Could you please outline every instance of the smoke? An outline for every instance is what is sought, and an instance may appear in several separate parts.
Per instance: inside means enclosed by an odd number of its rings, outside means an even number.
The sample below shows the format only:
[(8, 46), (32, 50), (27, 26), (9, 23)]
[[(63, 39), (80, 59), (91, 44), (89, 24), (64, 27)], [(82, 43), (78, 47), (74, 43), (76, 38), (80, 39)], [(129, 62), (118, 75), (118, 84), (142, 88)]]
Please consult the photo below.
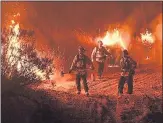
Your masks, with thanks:
[(151, 22), (150, 25), (152, 29), (152, 30), (154, 33), (156, 40), (155, 47), (154, 45), (155, 49), (155, 55), (158, 63), (161, 64), (162, 64), (162, 13), (158, 14)]
[[(127, 37), (126, 41), (128, 46), (132, 40), (133, 35), (137, 32), (139, 33), (140, 29), (148, 26), (151, 22), (162, 10), (162, 2), (2, 2), (2, 23), (3, 27), (7, 25), (7, 21), (5, 20), (10, 20), (9, 15), (11, 15), (15, 12), (19, 12), (23, 16), (19, 19), (21, 27), (29, 29), (29, 28), (34, 30), (37, 39), (35, 42), (38, 49), (44, 48), (44, 50), (56, 49), (56, 48), (60, 47), (61, 52), (63, 52), (67, 60), (69, 58), (68, 64), (70, 65), (74, 56), (77, 52), (77, 46), (82, 45), (87, 48), (87, 55), (89, 55), (94, 45), (86, 45), (86, 43), (81, 41), (84, 38), (79, 38), (74, 34), (74, 30), (80, 29), (88, 35), (93, 42), (95, 37), (99, 34), (98, 30), (100, 27), (100, 32), (101, 34), (105, 32), (105, 30), (109, 28), (109, 26), (120, 25), (126, 30), (125, 37)], [(161, 27), (158, 25), (157, 30)]]
[(151, 27), (156, 37), (159, 41), (162, 41), (162, 13), (159, 13), (161, 14), (157, 14), (159, 15), (157, 16), (153, 19), (151, 23)]

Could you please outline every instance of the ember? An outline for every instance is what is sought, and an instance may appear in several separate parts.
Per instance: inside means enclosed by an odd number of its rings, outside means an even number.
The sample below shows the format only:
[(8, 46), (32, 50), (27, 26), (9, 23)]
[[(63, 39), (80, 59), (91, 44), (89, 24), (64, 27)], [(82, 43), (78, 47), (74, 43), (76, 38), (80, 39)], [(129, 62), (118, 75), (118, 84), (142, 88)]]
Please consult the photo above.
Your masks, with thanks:
[(2, 22), (1, 51), (2, 105), (2, 123), (74, 123), (78, 122), (87, 123), (141, 123), (158, 122), (162, 115), (162, 37), (162, 2), (105, 2), (101, 1), (97, 2), (26, 2), (13, 1), (15, 2), (2, 1)]
[(151, 58), (148, 56), (147, 55), (146, 60), (149, 60)]
[(100, 37), (96, 38), (96, 41), (101, 40), (103, 41), (104, 45), (109, 46), (113, 46), (117, 45), (124, 49), (127, 49), (128, 47), (128, 45), (126, 41), (125, 43), (126, 39), (129, 40), (129, 34), (126, 32), (122, 32), (118, 29), (114, 29), (113, 31), (107, 31), (105, 36), (104, 37)]
[[(1, 50), (1, 54), (3, 57), (2, 63), (5, 63), (1, 66), (5, 69), (2, 69), (3, 74), (7, 74), (6, 75), (11, 77), (15, 76), (15, 74), (26, 77), (33, 80), (42, 80), (51, 79), (49, 74), (53, 74), (54, 70), (53, 69), (53, 59), (47, 58), (49, 57), (42, 58), (39, 56), (37, 56), (39, 53), (34, 46), (35, 45), (30, 45), (34, 42), (33, 41), (32, 39), (28, 44), (23, 43), (26, 39), (22, 37), (25, 35), (21, 35), (21, 30), (19, 24), (13, 20), (11, 21), (10, 30), (8, 34), (7, 32), (7, 39), (4, 44), (2, 44), (3, 49)], [(29, 36), (27, 32), (26, 34), (29, 38), (31, 35), (31, 33)], [(20, 14), (18, 14), (16, 15), (20, 16)], [(15, 14), (14, 17), (16, 16)]]
[(153, 44), (155, 40), (154, 39), (154, 35), (153, 37), (152, 33), (150, 33), (147, 29), (145, 33), (141, 33), (141, 38), (143, 43), (146, 44), (146, 43)]

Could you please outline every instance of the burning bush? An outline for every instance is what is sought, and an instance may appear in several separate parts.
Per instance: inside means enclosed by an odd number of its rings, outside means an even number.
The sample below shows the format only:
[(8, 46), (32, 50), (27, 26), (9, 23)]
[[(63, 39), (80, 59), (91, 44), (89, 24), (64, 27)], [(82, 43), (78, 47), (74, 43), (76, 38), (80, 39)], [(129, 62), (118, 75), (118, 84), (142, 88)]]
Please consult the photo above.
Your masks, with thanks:
[[(1, 55), (2, 57), (1, 62), (2, 64), (1, 65), (2, 77), (7, 78), (12, 80), (15, 78), (19, 79), (22, 82), (26, 82), (25, 80), (32, 82), (34, 81), (50, 79), (50, 74), (51, 76), (54, 72), (53, 65), (53, 58), (51, 57), (47, 57), (47, 54), (45, 57), (41, 57), (35, 47), (34, 42), (35, 38), (34, 37), (34, 33), (33, 31), (21, 30), (19, 28), (19, 24), (16, 24), (13, 20), (11, 25), (9, 29), (5, 29), (5, 30), (2, 34), (2, 40)], [(31, 39), (30, 40), (30, 42), (26, 42), (27, 38)]]

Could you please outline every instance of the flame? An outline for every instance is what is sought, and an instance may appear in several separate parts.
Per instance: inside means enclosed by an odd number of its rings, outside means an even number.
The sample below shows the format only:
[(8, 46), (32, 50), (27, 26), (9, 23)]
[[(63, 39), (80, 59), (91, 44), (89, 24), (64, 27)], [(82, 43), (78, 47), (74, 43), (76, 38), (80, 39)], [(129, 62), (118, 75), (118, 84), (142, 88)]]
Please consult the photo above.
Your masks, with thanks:
[[(14, 20), (11, 20), (12, 24), (10, 25), (11, 31), (10, 35), (8, 37), (9, 41), (8, 39), (8, 44), (6, 58), (8, 63), (8, 67), (9, 65), (11, 69), (14, 66), (18, 72), (22, 73), (23, 67), (27, 68), (30, 67), (31, 69), (30, 71), (26, 70), (25, 71), (24, 76), (30, 73), (31, 72), (33, 72), (36, 76), (38, 78), (42, 80), (46, 80), (46, 71), (43, 71), (41, 70), (35, 65), (29, 61), (28, 57), (24, 56), (21, 55), (21, 50), (23, 50), (21, 46), (21, 41), (19, 37), (20, 31), (20, 27), (18, 22), (16, 25)], [(16, 16), (20, 16), (19, 12), (17, 15), (13, 15)], [(24, 62), (25, 61), (27, 62)]]
[[(112, 46), (119, 45), (121, 48), (126, 49), (128, 48), (130, 41), (130, 36), (129, 32), (130, 31), (126, 31), (126, 28), (122, 27), (121, 26), (121, 30), (117, 29), (117, 28), (112, 31), (111, 29), (111, 31), (107, 31), (105, 35), (103, 36), (101, 36), (94, 38), (94, 36), (91, 36), (93, 35), (87, 33), (82, 30), (81, 29), (77, 31), (78, 30), (74, 30), (75, 35), (78, 39), (79, 41), (84, 42), (91, 45), (91, 44), (95, 44), (96, 43), (100, 40), (102, 41), (104, 45), (108, 46)], [(127, 29), (128, 30), (128, 27)]]
[(162, 23), (161, 23), (157, 25), (156, 28), (156, 37), (160, 40), (162, 40)]
[(20, 13), (18, 13), (13, 16), (15, 17), (20, 16)]
[(15, 21), (13, 20), (10, 21), (12, 22), (10, 23), (15, 24)]
[(146, 60), (149, 60), (151, 58), (148, 56), (147, 55)]
[(104, 45), (109, 46), (119, 45), (121, 48), (126, 49), (127, 49), (128, 44), (129, 43), (125, 42), (125, 39), (129, 40), (129, 34), (127, 32), (123, 32), (123, 33), (118, 30), (119, 29), (114, 29), (113, 32), (111, 32), (107, 31), (105, 36), (104, 37), (100, 37), (96, 38), (96, 41), (101, 40), (102, 41)]
[(148, 43), (153, 44), (155, 40), (154, 41), (154, 37), (151, 32), (150, 34), (148, 30), (145, 31), (147, 32), (143, 33), (145, 34), (141, 33), (141, 37), (142, 43)]
[(9, 63), (11, 63), (11, 66), (15, 64), (15, 63), (18, 59), (18, 58), (20, 55), (18, 51), (19, 47), (20, 49), (20, 43), (16, 40), (18, 40), (19, 28), (19, 24), (18, 24), (14, 26), (13, 25), (9, 26), (12, 28), (14, 34), (9, 35), (9, 45), (7, 51), (7, 58)]

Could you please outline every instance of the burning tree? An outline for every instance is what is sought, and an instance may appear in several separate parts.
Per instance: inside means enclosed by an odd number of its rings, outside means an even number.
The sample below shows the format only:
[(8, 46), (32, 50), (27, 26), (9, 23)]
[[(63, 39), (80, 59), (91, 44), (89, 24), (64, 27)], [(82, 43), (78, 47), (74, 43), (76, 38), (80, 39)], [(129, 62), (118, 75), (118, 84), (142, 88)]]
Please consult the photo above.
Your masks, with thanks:
[[(1, 55), (2, 57), (1, 62), (2, 64), (1, 65), (2, 77), (9, 78), (7, 79), (12, 79), (16, 78), (20, 80), (22, 82), (26, 80), (31, 82), (32, 81), (44, 80), (51, 79), (50, 76), (54, 74), (54, 71), (53, 66), (54, 68), (53, 62), (54, 58), (52, 57), (41, 57), (36, 49), (35, 45), (34, 44), (35, 39), (34, 37), (34, 33), (33, 31), (25, 30), (20, 29), (19, 24), (12, 20), (11, 23), (10, 28), (6, 31), (2, 33), (2, 40)], [(30, 42), (25, 42), (26, 38), (30, 38)]]

